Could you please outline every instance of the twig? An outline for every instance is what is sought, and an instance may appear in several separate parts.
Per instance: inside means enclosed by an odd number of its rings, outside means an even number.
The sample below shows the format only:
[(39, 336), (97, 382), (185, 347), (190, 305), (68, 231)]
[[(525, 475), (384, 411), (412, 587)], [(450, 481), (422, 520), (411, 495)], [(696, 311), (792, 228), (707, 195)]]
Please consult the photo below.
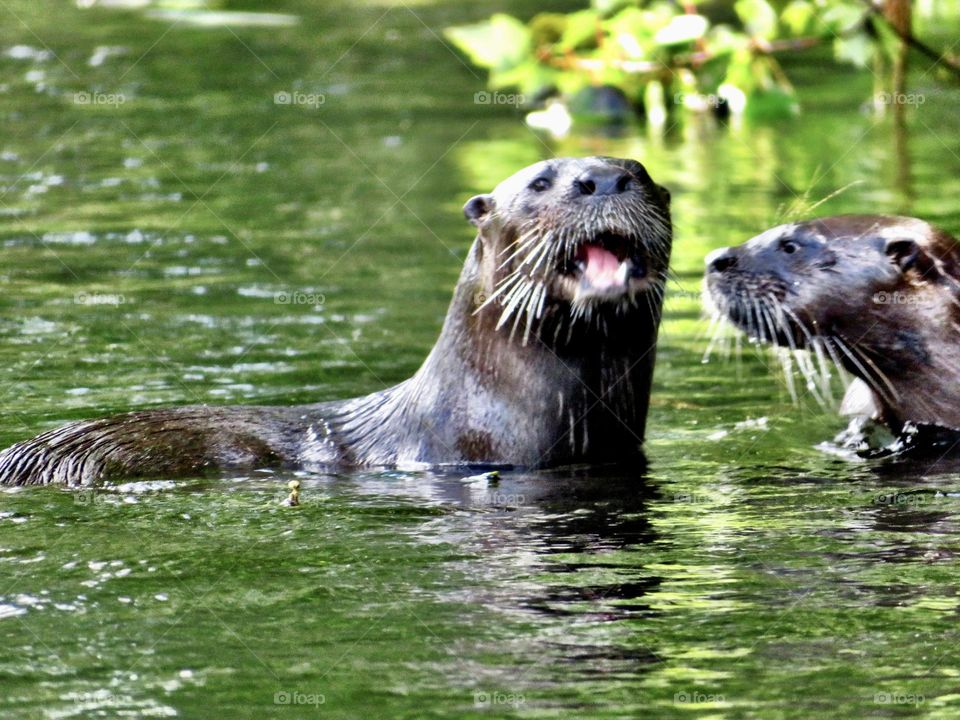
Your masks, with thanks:
[(871, 0), (862, 0), (873, 15), (881, 19), (902, 41), (932, 60), (934, 64), (942, 66), (960, 78), (960, 64), (948, 57), (946, 53), (938, 51), (917, 38), (912, 33), (903, 31), (891, 23), (884, 14), (882, 7)]
[[(561, 66), (571, 66), (585, 70), (600, 70), (611, 64), (627, 73), (636, 74), (662, 74), (670, 69), (663, 63), (655, 61), (615, 60), (611, 61), (600, 59), (568, 56), (561, 59), (555, 59), (553, 63)], [(753, 40), (750, 47), (755, 51), (765, 55), (786, 51), (797, 51), (814, 47), (822, 42), (822, 38), (814, 37), (767, 41)], [(673, 59), (674, 67), (689, 67), (701, 64), (713, 58), (717, 55), (709, 51), (699, 51), (685, 55), (678, 55)]]

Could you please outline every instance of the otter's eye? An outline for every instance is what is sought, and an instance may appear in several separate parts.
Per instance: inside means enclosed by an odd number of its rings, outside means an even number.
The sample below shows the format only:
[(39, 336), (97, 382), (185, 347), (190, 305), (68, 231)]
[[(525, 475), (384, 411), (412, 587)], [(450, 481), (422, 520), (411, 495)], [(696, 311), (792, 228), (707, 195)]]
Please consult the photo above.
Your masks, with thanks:
[(795, 253), (799, 249), (799, 245), (795, 242), (790, 240), (783, 240), (780, 244), (780, 248), (784, 253), (791, 254)]
[(548, 190), (551, 186), (551, 182), (548, 178), (544, 177), (538, 177), (532, 181), (528, 187), (536, 192), (542, 192)]

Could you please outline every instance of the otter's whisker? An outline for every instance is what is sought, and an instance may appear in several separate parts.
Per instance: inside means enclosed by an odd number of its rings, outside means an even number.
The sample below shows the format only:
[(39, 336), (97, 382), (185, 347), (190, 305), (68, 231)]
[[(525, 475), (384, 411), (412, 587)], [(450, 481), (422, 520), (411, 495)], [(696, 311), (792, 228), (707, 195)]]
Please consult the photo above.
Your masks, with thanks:
[(529, 296), (534, 287), (534, 283), (526, 278), (526, 282), (519, 283), (514, 290), (509, 294), (505, 300), (505, 306), (495, 328), (498, 330), (506, 324), (514, 313)]
[(888, 377), (867, 354), (863, 349), (856, 345), (848, 345), (848, 347), (858, 354), (864, 362), (868, 364), (879, 380), (886, 385), (894, 399), (899, 398), (899, 393)]
[(832, 402), (833, 398), (832, 390), (830, 381), (831, 377), (823, 345), (822, 338), (818, 337), (813, 344), (814, 353), (819, 367), (819, 373), (821, 381), (821, 389), (825, 397)]
[[(831, 375), (826, 363), (819, 337), (813, 337), (797, 316), (774, 296), (771, 293), (768, 297), (770, 301), (777, 309), (777, 315), (782, 333), (786, 339), (791, 350), (798, 359), (798, 367), (809, 369), (809, 373), (804, 373), (805, 380), (809, 388), (819, 380), (820, 391), (824, 404), (833, 403), (833, 394), (830, 385)], [(802, 366), (798, 354), (802, 352), (797, 345), (791, 325), (786, 319), (786, 315), (790, 316), (799, 330), (804, 334), (808, 347), (812, 348), (817, 360), (817, 365), (816, 369), (808, 362), (808, 358), (804, 358)]]
[[(878, 385), (877, 380), (863, 364), (857, 355), (862, 355), (862, 351), (852, 352), (857, 348), (852, 348), (838, 337), (834, 335), (834, 339), (838, 347), (860, 371), (864, 379), (887, 403), (892, 403), (897, 395), (895, 388), (889, 382), (885, 375), (881, 371), (880, 379), (884, 381), (890, 392), (886, 392), (883, 388)], [(875, 368), (875, 364), (867, 358), (862, 358)]]
[(701, 360), (704, 363), (709, 362), (711, 356), (719, 340), (722, 331), (724, 327), (724, 322), (719, 315), (713, 315), (710, 319), (710, 323), (706, 331), (709, 338), (706, 348)]
[(762, 311), (757, 298), (751, 298), (751, 303), (753, 308), (755, 321), (754, 330), (754, 340), (757, 347), (766, 340), (765, 336), (766, 332), (765, 326), (765, 322), (762, 316)]
[(523, 282), (524, 277), (519, 274), (514, 274), (501, 281), (491, 294), (477, 307), (473, 314), (477, 314), (486, 307), (494, 302), (499, 296), (515, 287), (517, 283)]
[(795, 351), (786, 348), (778, 347), (775, 350), (781, 365), (787, 387), (792, 403), (798, 402), (798, 397), (795, 384), (793, 362)]
[(502, 250), (500, 255), (512, 249), (514, 251), (498, 266), (498, 270), (502, 270), (509, 265), (511, 261), (528, 250), (532, 246), (538, 245), (542, 240), (538, 235), (536, 228), (520, 236), (513, 244), (508, 246)]
[(536, 284), (529, 294), (524, 307), (517, 312), (513, 330), (515, 330), (520, 319), (525, 315), (526, 317), (522, 342), (524, 346), (528, 344), (529, 336), (534, 324), (536, 305), (536, 300), (543, 290), (543, 284)]
[(842, 383), (845, 390), (849, 387), (849, 378), (848, 374), (843, 366), (841, 359), (837, 354), (835, 344), (836, 337), (831, 336), (823, 336), (823, 343)]
[[(804, 359), (798, 352), (791, 336), (784, 332), (783, 334), (788, 336), (788, 348), (777, 347), (776, 356), (781, 366), (792, 402), (798, 402), (798, 397), (794, 381), (793, 369), (795, 361), (806, 383), (809, 384), (809, 379), (803, 363)], [(765, 303), (766, 315), (771, 334), (771, 342), (775, 342), (777, 337), (777, 330), (783, 330), (783, 324), (779, 313), (775, 314), (773, 309), (776, 305), (775, 298), (772, 306)]]
[(536, 273), (544, 260), (553, 256), (551, 244), (545, 241), (535, 249), (536, 255), (533, 250), (524, 261), (523, 265), (533, 264), (529, 271), (531, 273)]

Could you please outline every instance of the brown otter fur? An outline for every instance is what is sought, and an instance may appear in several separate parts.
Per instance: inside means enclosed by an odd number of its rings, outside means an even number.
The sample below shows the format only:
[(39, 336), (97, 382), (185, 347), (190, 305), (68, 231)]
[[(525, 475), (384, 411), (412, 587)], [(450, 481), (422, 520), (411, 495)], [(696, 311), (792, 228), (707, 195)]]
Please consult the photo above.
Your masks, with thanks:
[(737, 247), (717, 250), (707, 258), (706, 294), (718, 312), (755, 338), (787, 348), (805, 348), (844, 367), (862, 382), (853, 385), (846, 404), (867, 386), (875, 416), (899, 434), (907, 423), (960, 430), (960, 243), (946, 232), (916, 218), (875, 215), (833, 216), (775, 227)]
[(72, 423), (0, 452), (0, 484), (86, 484), (109, 478), (194, 475), (209, 469), (248, 469), (271, 465), (308, 468), (482, 464), (533, 466), (622, 461), (637, 456), (643, 439), (662, 298), (671, 244), (669, 196), (636, 161), (605, 158), (569, 158), (544, 161), (516, 173), (489, 194), (470, 199), (463, 212), (478, 229), (437, 343), (415, 376), (399, 385), (358, 399), (294, 407), (196, 407), (138, 412), (97, 420)]

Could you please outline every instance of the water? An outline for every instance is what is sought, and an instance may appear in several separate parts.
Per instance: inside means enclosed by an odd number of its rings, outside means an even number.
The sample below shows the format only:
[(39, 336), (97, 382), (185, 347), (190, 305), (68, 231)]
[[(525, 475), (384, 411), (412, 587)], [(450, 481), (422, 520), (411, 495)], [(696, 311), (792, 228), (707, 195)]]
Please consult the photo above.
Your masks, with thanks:
[(0, 494), (0, 714), (5, 718), (140, 717), (592, 717), (955, 717), (960, 696), (960, 653), (957, 642), (960, 475), (949, 463), (855, 462), (817, 448), (844, 424), (805, 395), (794, 405), (764, 351), (701, 363), (707, 339), (697, 297), (703, 255), (764, 230), (800, 194), (816, 199), (858, 181), (820, 211), (904, 212), (960, 232), (959, 94), (915, 73), (914, 87), (927, 101), (910, 112), (907, 143), (899, 143), (891, 122), (859, 112), (871, 78), (839, 69), (827, 78), (809, 58), (790, 65), (807, 112), (784, 124), (725, 129), (692, 121), (664, 133), (587, 134), (555, 143), (528, 132), (510, 108), (473, 104), (481, 83), (436, 37), (444, 26), (487, 16), (498, 4), (271, 3), (267, 9), (300, 17), (296, 26), (198, 27), (130, 12), (30, 0), (5, 0), (1, 50), (0, 267), (0, 441), (7, 443), (71, 419), (129, 409), (188, 403), (294, 403), (358, 395), (406, 378), (432, 345), (471, 236), (459, 206), (519, 167), (553, 153), (634, 155), (674, 194), (676, 274), (664, 322), (645, 470), (507, 473), (496, 486), (455, 474), (379, 473), (302, 477), (304, 505), (281, 508), (287, 475), (119, 486), (96, 494), (41, 488)]

